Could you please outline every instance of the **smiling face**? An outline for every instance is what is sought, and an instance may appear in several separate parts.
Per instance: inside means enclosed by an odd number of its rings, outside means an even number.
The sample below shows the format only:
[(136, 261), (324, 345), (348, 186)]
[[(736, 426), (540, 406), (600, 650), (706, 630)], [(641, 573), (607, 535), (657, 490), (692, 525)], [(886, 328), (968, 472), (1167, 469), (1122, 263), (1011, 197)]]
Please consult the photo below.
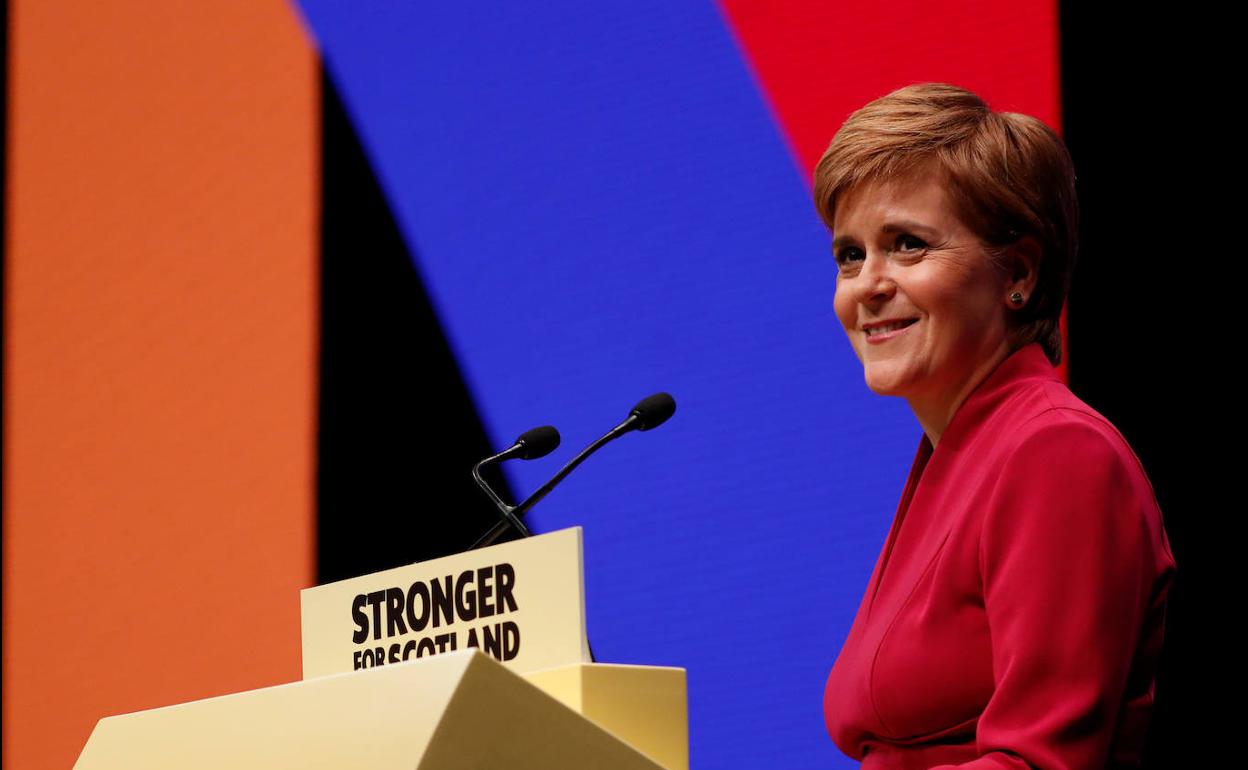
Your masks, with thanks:
[(864, 367), (865, 382), (875, 393), (905, 397), (930, 435), (935, 424), (937, 436), (967, 394), (1009, 354), (1006, 298), (1014, 288), (1005, 272), (992, 263), (981, 241), (957, 218), (939, 176), (928, 172), (895, 182), (867, 182), (839, 196), (835, 212), (833, 251), (838, 267), (834, 309)]

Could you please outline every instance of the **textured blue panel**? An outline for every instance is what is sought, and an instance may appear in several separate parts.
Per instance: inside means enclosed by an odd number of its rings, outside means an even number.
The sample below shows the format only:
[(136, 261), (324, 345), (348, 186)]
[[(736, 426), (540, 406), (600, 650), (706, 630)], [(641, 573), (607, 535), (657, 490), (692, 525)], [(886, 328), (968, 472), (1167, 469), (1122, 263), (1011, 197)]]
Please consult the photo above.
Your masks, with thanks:
[(883, 540), (920, 432), (904, 403), (871, 395), (832, 311), (834, 268), (804, 182), (714, 5), (704, 2), (482, 4), (366, 4), (305, 0), (302, 7), (356, 123), (490, 432), (500, 448), (533, 424), (553, 422), (566, 442), (555, 458), (510, 468), (515, 489), (529, 492), (577, 449), (623, 418), (632, 403), (655, 390), (669, 390), (679, 401), (676, 417), (656, 432), (626, 436), (572, 476), (531, 516), (538, 530), (585, 525), (590, 635), (599, 660), (686, 666), (689, 673), (692, 755), (695, 767), (851, 766), (825, 735), (820, 707), (823, 686)]

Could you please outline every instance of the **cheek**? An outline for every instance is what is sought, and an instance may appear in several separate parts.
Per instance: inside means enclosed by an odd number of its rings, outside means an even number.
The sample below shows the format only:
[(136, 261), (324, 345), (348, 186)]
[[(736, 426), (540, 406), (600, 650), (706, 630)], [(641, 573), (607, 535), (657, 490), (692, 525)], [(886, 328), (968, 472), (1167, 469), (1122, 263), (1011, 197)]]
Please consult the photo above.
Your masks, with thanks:
[(957, 292), (942, 296), (933, 312), (934, 320), (931, 340), (934, 350), (940, 351), (940, 355), (958, 357), (966, 355), (976, 355), (1000, 335), (999, 323), (1004, 320), (999, 311), (994, 296), (981, 285), (965, 285)]
[(856, 317), (855, 309), (852, 302), (848, 299), (848, 292), (842, 289), (839, 281), (833, 299), (834, 311), (838, 319), (842, 325), (847, 331), (855, 325)]
[(946, 312), (958, 325), (982, 331), (990, 330), (1002, 316), (1002, 309), (990, 277), (986, 275), (977, 280), (970, 281), (958, 286), (955, 294), (957, 301), (948, 301)]

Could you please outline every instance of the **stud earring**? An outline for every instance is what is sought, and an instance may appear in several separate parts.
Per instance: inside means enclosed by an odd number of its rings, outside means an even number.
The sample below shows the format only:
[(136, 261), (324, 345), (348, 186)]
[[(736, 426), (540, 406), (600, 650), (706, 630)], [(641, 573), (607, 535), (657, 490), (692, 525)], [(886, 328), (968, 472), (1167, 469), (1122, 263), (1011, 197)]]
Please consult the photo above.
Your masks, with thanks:
[(1025, 299), (1022, 293), (1015, 291), (1010, 296), (1010, 300), (1014, 305), (1018, 306), (1023, 304)]

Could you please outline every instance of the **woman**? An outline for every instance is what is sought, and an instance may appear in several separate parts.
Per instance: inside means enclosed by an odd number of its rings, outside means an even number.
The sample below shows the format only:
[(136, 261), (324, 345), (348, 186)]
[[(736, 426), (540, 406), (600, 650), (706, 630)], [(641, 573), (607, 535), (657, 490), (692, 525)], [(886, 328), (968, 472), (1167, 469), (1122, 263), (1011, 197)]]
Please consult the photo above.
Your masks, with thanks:
[(815, 205), (832, 232), (838, 275), (834, 305), (873, 392), (906, 398), (924, 432), (896, 515), (852, 627), (825, 686), (826, 727), (839, 748), (868, 768), (1086, 769), (1137, 766), (1151, 710), (1154, 675), (1162, 641), (1165, 599), (1175, 568), (1152, 488), (1136, 457), (1116, 428), (1066, 389), (1053, 368), (1061, 358), (1060, 318), (1076, 251), (1077, 209), (1071, 160), (1060, 138), (1033, 117), (992, 112), (971, 92), (937, 83), (899, 89), (854, 113), (835, 136), (815, 171)]

